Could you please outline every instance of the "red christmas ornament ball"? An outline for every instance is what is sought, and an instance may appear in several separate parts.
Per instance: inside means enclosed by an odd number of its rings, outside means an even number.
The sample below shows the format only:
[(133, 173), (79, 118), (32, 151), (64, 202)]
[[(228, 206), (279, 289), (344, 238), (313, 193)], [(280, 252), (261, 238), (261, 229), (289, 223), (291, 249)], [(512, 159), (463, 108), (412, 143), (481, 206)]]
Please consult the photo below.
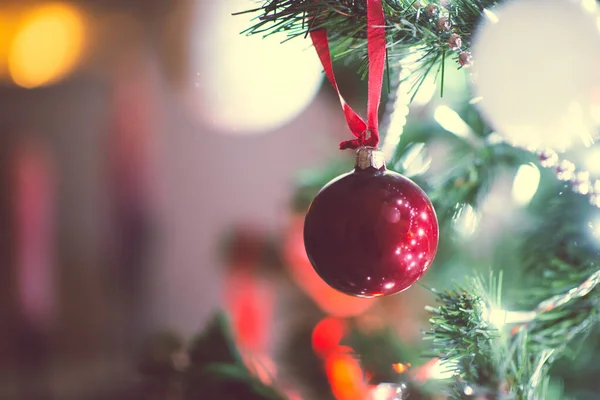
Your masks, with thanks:
[(356, 166), (353, 171), (336, 178), (323, 187), (311, 204), (305, 219), (304, 232), (305, 249), (313, 267), (324, 281), (338, 291), (355, 296), (368, 298), (395, 294), (409, 288), (426, 272), (434, 258), (437, 250), (439, 230), (436, 215), (431, 202), (421, 188), (404, 176), (386, 169), (381, 151), (368, 147), (362, 147), (357, 150)]

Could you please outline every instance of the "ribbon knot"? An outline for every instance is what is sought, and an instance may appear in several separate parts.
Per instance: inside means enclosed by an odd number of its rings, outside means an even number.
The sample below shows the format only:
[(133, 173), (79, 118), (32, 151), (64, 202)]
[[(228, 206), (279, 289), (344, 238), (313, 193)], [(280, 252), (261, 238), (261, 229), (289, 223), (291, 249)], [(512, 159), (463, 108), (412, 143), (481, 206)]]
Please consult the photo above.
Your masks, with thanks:
[(340, 143), (340, 149), (355, 149), (362, 146), (377, 147), (379, 141), (378, 116), (386, 53), (386, 42), (385, 19), (381, 0), (367, 0), (367, 23), (368, 71), (368, 87), (367, 118), (366, 122), (348, 105), (342, 96), (336, 81), (333, 69), (327, 33), (325, 29), (318, 29), (310, 32), (311, 38), (327, 77), (337, 93), (349, 128), (357, 139), (350, 140)]
[(379, 138), (378, 132), (375, 135), (368, 129), (357, 135), (357, 139), (348, 140), (340, 143), (339, 147), (341, 150), (348, 149), (355, 149), (359, 147), (367, 146), (372, 147), (377, 147)]

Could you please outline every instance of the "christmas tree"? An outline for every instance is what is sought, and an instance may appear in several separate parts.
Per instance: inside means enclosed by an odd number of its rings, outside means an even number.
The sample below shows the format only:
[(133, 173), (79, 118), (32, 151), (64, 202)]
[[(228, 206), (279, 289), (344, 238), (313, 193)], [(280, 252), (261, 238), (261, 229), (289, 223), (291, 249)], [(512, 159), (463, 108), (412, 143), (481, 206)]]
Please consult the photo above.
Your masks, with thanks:
[[(248, 333), (256, 329), (251, 304), (267, 308), (269, 299), (258, 301), (260, 290), (238, 298), (230, 308), (232, 323), (220, 314), (188, 345), (174, 335), (162, 335), (152, 342), (141, 366), (152, 398), (213, 399), (565, 399), (594, 399), (600, 389), (596, 380), (598, 293), (596, 286), (600, 281), (600, 175), (600, 155), (594, 141), (598, 136), (599, 49), (589, 45), (600, 35), (598, 3), (594, 0), (537, 2), (533, 1), (452, 0), (424, 2), (392, 0), (268, 0), (234, 18), (251, 15), (254, 21), (244, 33), (255, 35), (285, 34), (289, 40), (313, 40), (328, 76), (336, 69), (355, 69), (369, 86), (369, 121), (360, 121), (343, 106), (355, 139), (341, 144), (342, 149), (380, 145), (387, 168), (413, 180), (429, 195), (439, 224), (439, 248), (428, 273), (413, 289), (396, 296), (355, 299), (328, 289), (311, 268), (301, 237), (305, 212), (323, 185), (350, 168), (346, 158), (326, 168), (301, 173), (293, 208), (298, 222), (273, 247), (251, 235), (236, 236), (229, 249), (232, 278), (259, 287), (266, 274), (271, 284), (294, 286), (305, 296), (299, 324), (279, 346), (285, 373), (279, 373), (259, 356)], [(385, 101), (381, 125), (372, 107), (380, 99), (376, 86), (383, 86)], [(351, 273), (337, 266), (336, 276), (318, 271), (333, 286)], [(416, 339), (407, 325), (418, 326), (424, 340)]]

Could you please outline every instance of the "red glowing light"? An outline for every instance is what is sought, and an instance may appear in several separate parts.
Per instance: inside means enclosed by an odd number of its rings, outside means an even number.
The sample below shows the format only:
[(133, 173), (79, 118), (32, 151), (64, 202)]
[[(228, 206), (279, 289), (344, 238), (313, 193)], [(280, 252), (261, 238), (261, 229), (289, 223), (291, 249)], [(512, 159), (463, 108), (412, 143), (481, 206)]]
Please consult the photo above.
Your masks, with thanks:
[(312, 334), (312, 346), (315, 353), (321, 356), (325, 356), (332, 351), (336, 349), (347, 330), (345, 321), (332, 317), (328, 317), (321, 320), (314, 328)]

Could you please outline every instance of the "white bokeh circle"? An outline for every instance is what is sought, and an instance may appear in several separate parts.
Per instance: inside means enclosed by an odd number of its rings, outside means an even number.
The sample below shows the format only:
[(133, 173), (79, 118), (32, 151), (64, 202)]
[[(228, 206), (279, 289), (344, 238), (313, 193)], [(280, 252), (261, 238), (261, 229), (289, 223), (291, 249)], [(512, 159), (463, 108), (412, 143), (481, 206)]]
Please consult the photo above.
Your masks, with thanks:
[(575, 143), (589, 144), (599, 125), (600, 89), (600, 21), (596, 1), (547, 0), (542, 2), (536, 0), (518, 0), (506, 3), (492, 10), (476, 33), (472, 49), (474, 61), (473, 69), (474, 95), (481, 98), (478, 104), (483, 115), (497, 132), (513, 143), (532, 148), (550, 147), (562, 150)]
[(287, 38), (283, 33), (264, 38), (260, 35), (245, 36), (239, 33), (253, 24), (250, 19), (257, 14), (232, 15), (232, 13), (256, 8), (258, 3), (250, 0), (221, 0), (203, 4), (197, 1), (194, 14), (190, 54), (190, 78), (186, 93), (191, 112), (203, 122), (225, 133), (241, 134), (264, 133), (278, 128), (298, 115), (314, 99), (322, 80), (322, 68), (309, 38), (298, 37), (283, 43), (279, 43)]

